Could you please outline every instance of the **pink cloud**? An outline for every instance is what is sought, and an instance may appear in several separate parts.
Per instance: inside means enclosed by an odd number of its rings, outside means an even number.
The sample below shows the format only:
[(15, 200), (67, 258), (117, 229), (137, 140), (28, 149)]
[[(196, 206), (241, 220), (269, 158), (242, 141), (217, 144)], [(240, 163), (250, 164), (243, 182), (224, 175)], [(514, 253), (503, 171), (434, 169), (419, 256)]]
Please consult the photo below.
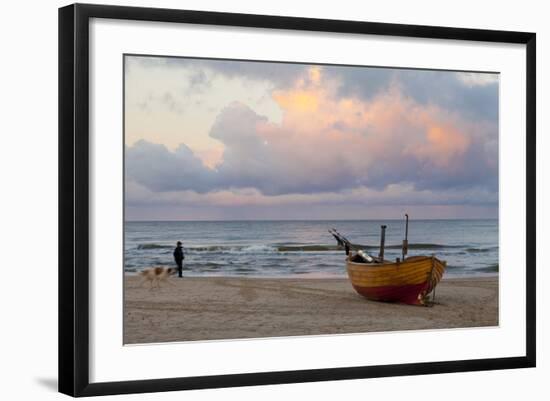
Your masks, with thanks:
[[(312, 181), (322, 177), (329, 179), (332, 172), (341, 171), (343, 167), (351, 174), (358, 175), (360, 179), (368, 179), (372, 170), (377, 170), (377, 163), (393, 163), (396, 170), (405, 161), (440, 169), (450, 175), (466, 161), (465, 156), (479, 130), (469, 122), (460, 120), (458, 115), (433, 105), (420, 104), (402, 94), (398, 85), (393, 85), (387, 92), (368, 101), (360, 98), (340, 98), (337, 93), (338, 83), (324, 78), (321, 69), (317, 68), (311, 73), (316, 79), (298, 80), (292, 88), (274, 92), (273, 97), (283, 111), (283, 119), (280, 125), (261, 120), (256, 127), (257, 135), (271, 147), (271, 152), (285, 164), (293, 166), (295, 172), (302, 169)], [(408, 171), (404, 176), (405, 180), (410, 175)]]
[(289, 88), (274, 91), (272, 96), (282, 110), (282, 119), (280, 123), (270, 121), (243, 104), (235, 102), (227, 106), (217, 117), (209, 135), (223, 144), (223, 156), (218, 150), (204, 151), (198, 155), (206, 171), (202, 171), (196, 164), (186, 161), (190, 156), (183, 152), (176, 154), (156, 149), (158, 160), (142, 160), (152, 152), (141, 152), (135, 176), (143, 182), (146, 177), (158, 192), (159, 180), (151, 175), (150, 169), (139, 173), (140, 166), (154, 165), (167, 171), (162, 177), (175, 177), (164, 184), (168, 190), (195, 190), (205, 193), (217, 193), (218, 201), (222, 203), (258, 201), (258, 197), (244, 197), (234, 195), (240, 190), (253, 188), (263, 196), (274, 196), (299, 194), (336, 193), (362, 187), (380, 190), (393, 185), (410, 185), (417, 189), (468, 188), (496, 181), (498, 167), (498, 141), (494, 126), (466, 120), (459, 114), (434, 104), (422, 104), (404, 94), (397, 82), (392, 83), (388, 90), (370, 99), (339, 95), (339, 80), (324, 75), (320, 66), (311, 69)]

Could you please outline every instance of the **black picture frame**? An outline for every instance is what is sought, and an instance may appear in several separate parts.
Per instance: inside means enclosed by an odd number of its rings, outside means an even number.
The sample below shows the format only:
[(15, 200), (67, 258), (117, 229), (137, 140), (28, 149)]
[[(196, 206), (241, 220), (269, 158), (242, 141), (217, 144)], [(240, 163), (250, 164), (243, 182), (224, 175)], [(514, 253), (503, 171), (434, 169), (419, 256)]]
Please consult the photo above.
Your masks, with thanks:
[[(274, 16), (98, 5), (74, 4), (59, 9), (59, 291), (59, 391), (72, 396), (87, 396), (244, 386), (412, 375), (534, 367), (536, 363), (536, 251), (535, 149), (536, 143), (536, 33), (455, 28)], [(526, 147), (527, 154), (526, 201), (526, 351), (525, 356), (517, 357), (387, 365), (221, 375), (94, 383), (89, 382), (89, 179), (89, 102), (89, 22), (91, 18), (150, 21), (276, 29), (460, 40), (523, 44), (526, 48)]]

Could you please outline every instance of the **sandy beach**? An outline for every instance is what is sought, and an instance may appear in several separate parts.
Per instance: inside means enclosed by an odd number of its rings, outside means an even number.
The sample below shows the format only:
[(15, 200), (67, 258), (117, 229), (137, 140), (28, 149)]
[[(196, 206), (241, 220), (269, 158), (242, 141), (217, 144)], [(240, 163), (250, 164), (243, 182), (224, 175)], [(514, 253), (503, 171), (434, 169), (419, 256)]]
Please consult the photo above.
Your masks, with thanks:
[(159, 289), (150, 291), (147, 284), (141, 288), (139, 277), (125, 276), (124, 344), (202, 340), (350, 333), (403, 330), (493, 326), (498, 325), (498, 277), (444, 279), (436, 289), (436, 304), (432, 307), (413, 306), (369, 301), (355, 293), (347, 279), (307, 279), (279, 278), (275, 279), (211, 277), (205, 278), (172, 278)]

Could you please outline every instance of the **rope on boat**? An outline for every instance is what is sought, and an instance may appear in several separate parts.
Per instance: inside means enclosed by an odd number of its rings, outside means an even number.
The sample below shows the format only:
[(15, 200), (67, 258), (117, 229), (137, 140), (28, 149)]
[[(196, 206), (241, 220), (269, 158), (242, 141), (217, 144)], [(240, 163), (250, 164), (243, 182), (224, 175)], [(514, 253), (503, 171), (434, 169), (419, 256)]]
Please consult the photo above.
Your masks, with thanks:
[(434, 282), (433, 276), (435, 265), (435, 259), (434, 255), (431, 256), (432, 264), (432, 265), (430, 273), (430, 285), (433, 285), (432, 293), (432, 297), (431, 302), (433, 305), (435, 298), (435, 290), (436, 286)]

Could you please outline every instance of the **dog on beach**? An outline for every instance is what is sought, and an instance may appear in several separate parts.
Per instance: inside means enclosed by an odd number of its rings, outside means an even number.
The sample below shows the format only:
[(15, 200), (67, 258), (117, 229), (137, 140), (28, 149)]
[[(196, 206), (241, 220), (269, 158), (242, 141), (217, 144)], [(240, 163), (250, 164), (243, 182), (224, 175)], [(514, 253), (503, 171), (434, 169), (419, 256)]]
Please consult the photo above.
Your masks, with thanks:
[(151, 290), (154, 288), (160, 288), (160, 283), (165, 282), (170, 283), (166, 280), (171, 276), (177, 273), (177, 268), (156, 267), (152, 267), (144, 270), (139, 273), (142, 277), (142, 280), (140, 284), (142, 287), (149, 280)]

